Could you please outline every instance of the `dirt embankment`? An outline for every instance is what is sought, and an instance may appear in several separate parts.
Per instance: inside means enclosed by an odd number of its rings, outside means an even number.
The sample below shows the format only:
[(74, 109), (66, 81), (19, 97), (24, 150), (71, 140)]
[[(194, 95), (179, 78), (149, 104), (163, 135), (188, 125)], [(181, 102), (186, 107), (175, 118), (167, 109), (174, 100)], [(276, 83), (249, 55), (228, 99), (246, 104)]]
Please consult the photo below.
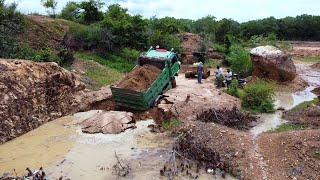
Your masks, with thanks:
[(295, 42), (291, 42), (292, 46), (292, 52), (291, 50), (290, 54), (297, 57), (305, 57), (316, 56), (320, 56), (320, 42), (308, 42), (299, 41)]
[(320, 175), (320, 130), (306, 130), (304, 131), (297, 131), (278, 133), (267, 133), (262, 135), (259, 141), (260, 151), (264, 159), (267, 164), (267, 173), (268, 179), (319, 179)]
[(114, 105), (109, 87), (105, 87), (98, 91), (90, 91), (85, 89), (85, 85), (81, 82), (80, 78), (74, 74), (60, 67), (55, 63), (40, 63), (24, 60), (8, 60), (0, 59), (0, 115), (2, 119), (0, 122), (0, 144), (19, 136), (29, 131), (34, 129), (47, 122), (65, 115), (80, 111), (89, 110), (101, 107), (107, 110), (114, 109)]
[(154, 66), (150, 65), (145, 65), (140, 67), (139, 67), (130, 72), (117, 86), (117, 87), (121, 88), (128, 89), (141, 92), (145, 91), (149, 88), (150, 88), (154, 81), (157, 79), (161, 72), (161, 70)]
[[(33, 49), (37, 50), (41, 50), (45, 48), (50, 48), (50, 49), (58, 52), (63, 47), (64, 41), (64, 37), (70, 28), (59, 21), (58, 21), (54, 19), (43, 16), (26, 16), (27, 24), (25, 32), (19, 35), (19, 41), (26, 44)], [(60, 20), (63, 21), (65, 20)]]

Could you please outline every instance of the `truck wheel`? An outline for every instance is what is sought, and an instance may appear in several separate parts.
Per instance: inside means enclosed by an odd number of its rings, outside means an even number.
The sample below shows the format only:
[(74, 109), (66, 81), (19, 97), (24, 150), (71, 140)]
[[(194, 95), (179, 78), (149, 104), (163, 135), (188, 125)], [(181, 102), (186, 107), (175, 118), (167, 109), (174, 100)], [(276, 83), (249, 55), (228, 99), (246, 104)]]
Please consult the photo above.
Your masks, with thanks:
[(175, 78), (174, 77), (171, 81), (172, 88), (176, 88), (177, 86)]

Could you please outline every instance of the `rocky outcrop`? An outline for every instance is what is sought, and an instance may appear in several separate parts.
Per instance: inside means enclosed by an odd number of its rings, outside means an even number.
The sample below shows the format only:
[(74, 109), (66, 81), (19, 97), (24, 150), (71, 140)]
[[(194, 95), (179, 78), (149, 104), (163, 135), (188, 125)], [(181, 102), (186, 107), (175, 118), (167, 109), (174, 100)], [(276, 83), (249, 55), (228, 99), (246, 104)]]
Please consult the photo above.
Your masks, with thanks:
[(261, 78), (265, 78), (275, 80), (280, 82), (291, 81), (295, 78), (296, 74), (296, 68), (292, 60), (289, 56), (278, 49), (272, 46), (261, 46), (251, 50), (251, 59), (254, 65), (254, 70), (253, 75)]
[(117, 111), (102, 111), (104, 112), (97, 113), (97, 115), (82, 122), (81, 124), (82, 130), (83, 132), (92, 134), (93, 133), (113, 134), (117, 134), (122, 132), (130, 128), (135, 128), (135, 125), (133, 121), (133, 113), (129, 112)]
[(39, 63), (23, 60), (0, 60), (0, 115), (1, 119), (0, 124), (0, 144), (19, 136), (51, 120), (73, 112), (77, 107), (80, 102), (76, 100), (75, 95), (77, 92), (82, 91), (85, 87), (74, 74), (60, 67), (55, 63)]

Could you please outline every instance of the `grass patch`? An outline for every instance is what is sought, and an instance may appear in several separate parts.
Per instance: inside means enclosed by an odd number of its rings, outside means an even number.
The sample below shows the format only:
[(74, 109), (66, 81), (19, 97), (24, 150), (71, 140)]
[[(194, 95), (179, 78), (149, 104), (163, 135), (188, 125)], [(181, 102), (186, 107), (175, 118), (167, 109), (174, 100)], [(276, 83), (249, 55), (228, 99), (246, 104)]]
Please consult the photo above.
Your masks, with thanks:
[(291, 131), (302, 130), (307, 129), (307, 127), (303, 125), (292, 124), (290, 123), (286, 123), (284, 124), (283, 124), (272, 130), (270, 131), (275, 132), (284, 132)]
[(307, 101), (300, 104), (291, 109), (290, 112), (297, 112), (307, 108), (315, 105), (319, 105), (320, 103), (319, 99), (317, 98), (315, 98), (315, 99), (311, 101)]
[(119, 80), (123, 77), (122, 74), (114, 70), (107, 68), (89, 68), (86, 72), (85, 74), (94, 82), (92, 88), (95, 90), (99, 89), (104, 86), (109, 85)]
[(91, 60), (99, 63), (100, 64), (115, 70), (122, 73), (127, 73), (131, 71), (134, 67), (134, 62), (126, 60), (121, 57), (114, 55), (108, 55), (107, 57), (103, 57), (99, 55), (91, 53), (81, 52), (77, 52), (74, 56), (78, 59), (87, 60)]
[(163, 121), (162, 123), (162, 127), (166, 130), (170, 130), (183, 124), (183, 122), (179, 120), (175, 119), (167, 121)]
[(305, 62), (315, 63), (320, 62), (320, 56), (312, 56), (308, 57), (294, 57), (294, 60), (298, 61)]

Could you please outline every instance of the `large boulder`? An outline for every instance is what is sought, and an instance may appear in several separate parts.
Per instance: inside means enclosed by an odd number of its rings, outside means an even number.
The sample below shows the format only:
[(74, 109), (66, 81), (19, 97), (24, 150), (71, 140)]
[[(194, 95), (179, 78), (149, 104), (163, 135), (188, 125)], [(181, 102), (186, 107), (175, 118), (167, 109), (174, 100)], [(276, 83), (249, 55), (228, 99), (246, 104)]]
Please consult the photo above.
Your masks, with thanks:
[(95, 116), (86, 120), (81, 123), (82, 130), (83, 132), (92, 134), (94, 133), (113, 134), (117, 134), (122, 132), (130, 128), (135, 128), (135, 125), (133, 121), (133, 113), (129, 112), (119, 111), (105, 111), (100, 113), (99, 113)]
[(73, 95), (77, 92), (82, 91), (85, 87), (74, 74), (60, 67), (55, 63), (40, 63), (24, 60), (0, 60), (0, 134), (0, 144), (19, 136), (49, 121), (67, 114), (77, 107), (79, 103)]
[(272, 46), (261, 46), (251, 50), (251, 59), (254, 65), (254, 70), (253, 75), (261, 78), (265, 78), (275, 80), (280, 82), (291, 81), (295, 78), (296, 74), (296, 68), (291, 58), (286, 54), (285, 54), (280, 50)]

